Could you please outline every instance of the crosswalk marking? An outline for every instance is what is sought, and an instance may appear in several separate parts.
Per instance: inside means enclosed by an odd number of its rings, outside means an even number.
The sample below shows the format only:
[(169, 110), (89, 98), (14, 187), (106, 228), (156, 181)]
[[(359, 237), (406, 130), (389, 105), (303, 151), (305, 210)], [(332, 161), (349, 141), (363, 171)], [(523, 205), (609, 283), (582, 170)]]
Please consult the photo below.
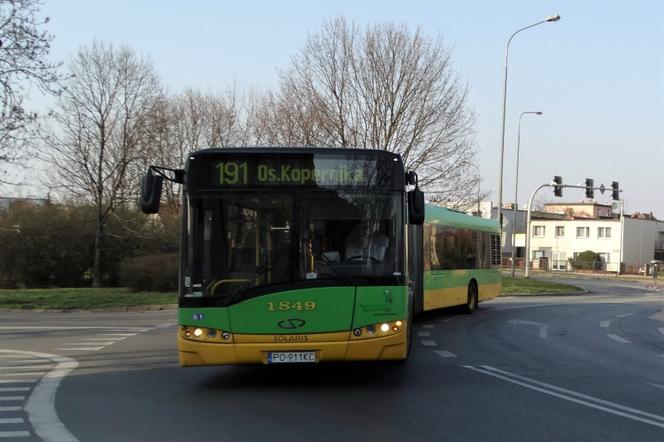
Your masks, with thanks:
[(447, 351), (434, 351), (435, 353), (444, 358), (455, 358), (457, 357), (454, 353)]
[(23, 395), (21, 396), (0, 396), (0, 401), (23, 401), (25, 398), (25, 396)]
[(422, 340), (421, 342), (423, 346), (432, 347), (436, 347), (437, 345), (435, 341), (431, 340)]
[(24, 419), (22, 418), (0, 418), (0, 424), (17, 424), (24, 423)]
[(27, 431), (0, 431), (0, 438), (10, 438), (25, 437), (29, 437), (31, 436), (29, 432)]
[(21, 411), (23, 407), (19, 406), (1, 406), (0, 408), (0, 412), (8, 412)]
[(57, 348), (54, 350), (65, 351), (97, 351), (105, 347), (102, 346), (100, 347), (88, 347), (68, 348)]
[(0, 393), (7, 392), (22, 392), (29, 391), (30, 389), (30, 387), (2, 387), (4, 388), (0, 388)]

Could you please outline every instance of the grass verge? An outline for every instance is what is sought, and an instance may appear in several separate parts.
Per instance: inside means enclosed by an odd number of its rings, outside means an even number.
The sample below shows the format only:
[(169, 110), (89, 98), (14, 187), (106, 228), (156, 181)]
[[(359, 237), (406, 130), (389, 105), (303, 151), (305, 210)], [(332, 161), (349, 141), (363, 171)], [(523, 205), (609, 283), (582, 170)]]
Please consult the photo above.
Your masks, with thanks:
[(131, 292), (125, 288), (54, 288), (52, 289), (6, 289), (0, 290), (0, 308), (25, 309), (55, 309), (60, 310), (83, 309), (87, 310), (94, 309), (143, 306), (148, 305), (156, 305), (177, 304), (177, 297), (175, 293), (146, 292)]
[(514, 295), (533, 295), (545, 293), (559, 293), (582, 292), (584, 289), (571, 285), (567, 284), (547, 282), (529, 278), (514, 278), (503, 276), (502, 281), (502, 285), (501, 296)]

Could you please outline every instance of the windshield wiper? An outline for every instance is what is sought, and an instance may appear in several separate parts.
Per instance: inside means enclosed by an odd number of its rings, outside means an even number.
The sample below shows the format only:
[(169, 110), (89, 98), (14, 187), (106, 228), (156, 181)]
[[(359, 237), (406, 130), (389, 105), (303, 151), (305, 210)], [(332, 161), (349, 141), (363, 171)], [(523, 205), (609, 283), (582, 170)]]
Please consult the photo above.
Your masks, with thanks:
[(243, 292), (249, 288), (255, 281), (267, 271), (269, 270), (271, 265), (283, 254), (283, 252), (289, 249), (290, 244), (284, 244), (277, 249), (273, 251), (271, 255), (267, 257), (264, 261), (256, 270), (253, 276), (246, 281), (236, 289), (229, 295), (227, 299), (229, 304), (233, 302), (239, 294)]
[(321, 256), (323, 261), (330, 270), (340, 279), (345, 283), (349, 285), (353, 285), (353, 282), (351, 278), (331, 260), (323, 253)]

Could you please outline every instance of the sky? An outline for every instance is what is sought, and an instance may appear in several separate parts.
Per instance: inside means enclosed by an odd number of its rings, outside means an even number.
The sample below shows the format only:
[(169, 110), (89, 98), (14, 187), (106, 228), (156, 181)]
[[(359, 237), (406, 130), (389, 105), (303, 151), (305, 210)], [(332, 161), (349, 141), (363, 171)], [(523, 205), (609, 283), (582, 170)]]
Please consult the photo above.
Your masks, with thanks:
[[(52, 61), (67, 61), (79, 47), (97, 40), (128, 45), (138, 53), (149, 55), (163, 82), (173, 94), (190, 87), (217, 92), (234, 83), (241, 87), (271, 88), (277, 84), (279, 68), (284, 70), (310, 34), (316, 33), (324, 22), (341, 15), (361, 26), (389, 21), (420, 29), (431, 38), (441, 37), (452, 52), (455, 71), (470, 88), (470, 103), (478, 118), (475, 126), (482, 191), (490, 191), (494, 202), (498, 198), (503, 80), (507, 39), (515, 31), (557, 13), (563, 18), (555, 23), (546, 23), (519, 33), (510, 44), (503, 184), (503, 202), (514, 201), (517, 129), (519, 115), (525, 111), (542, 111), (543, 116), (525, 115), (522, 121), (518, 203), (524, 205), (535, 188), (560, 174), (565, 184), (582, 184), (587, 177), (610, 188), (612, 181), (620, 181), (626, 212), (652, 212), (660, 219), (664, 219), (664, 4), (661, 0), (627, 1), (608, 0), (522, 1), (374, 1), (218, 1), (124, 0), (106, 1), (84, 0), (46, 0), (41, 12), (50, 18), (48, 29), (55, 37), (51, 53)], [(555, 198), (551, 189), (543, 189), (536, 198), (541, 201), (583, 202), (584, 190), (566, 188), (562, 199)], [(596, 202), (611, 203), (611, 193), (596, 194)], [(48, 102), (35, 97), (34, 105), (44, 111)]]

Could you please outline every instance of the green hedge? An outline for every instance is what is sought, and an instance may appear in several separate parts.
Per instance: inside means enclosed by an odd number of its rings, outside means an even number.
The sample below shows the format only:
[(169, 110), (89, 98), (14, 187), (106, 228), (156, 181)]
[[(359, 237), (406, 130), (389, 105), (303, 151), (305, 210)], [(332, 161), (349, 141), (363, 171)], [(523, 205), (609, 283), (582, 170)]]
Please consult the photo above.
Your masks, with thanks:
[(170, 292), (177, 291), (178, 285), (178, 259), (177, 254), (171, 253), (137, 257), (124, 260), (120, 266), (120, 283), (124, 286), (135, 292), (144, 291), (149, 291)]

